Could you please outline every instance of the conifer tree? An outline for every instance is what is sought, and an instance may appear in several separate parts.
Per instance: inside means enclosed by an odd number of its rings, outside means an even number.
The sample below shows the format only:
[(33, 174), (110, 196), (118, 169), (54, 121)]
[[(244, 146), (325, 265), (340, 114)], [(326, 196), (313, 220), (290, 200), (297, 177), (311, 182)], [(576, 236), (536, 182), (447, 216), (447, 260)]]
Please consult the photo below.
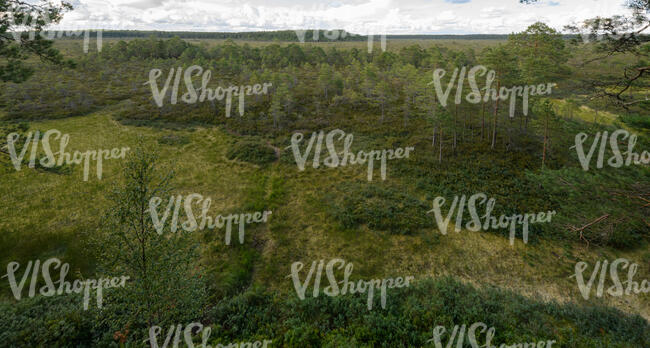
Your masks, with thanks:
[(39, 57), (41, 61), (60, 66), (74, 67), (74, 63), (70, 60), (66, 60), (59, 51), (52, 47), (53, 41), (47, 40), (45, 32), (47, 25), (58, 23), (62, 18), (64, 13), (72, 9), (71, 3), (63, 2), (56, 6), (48, 2), (42, 2), (34, 4), (16, 0), (2, 0), (0, 4), (0, 57), (3, 61), (0, 65), (0, 80), (5, 82), (10, 81), (18, 84), (28, 79), (35, 72), (32, 67), (25, 65), (25, 61), (31, 57)]

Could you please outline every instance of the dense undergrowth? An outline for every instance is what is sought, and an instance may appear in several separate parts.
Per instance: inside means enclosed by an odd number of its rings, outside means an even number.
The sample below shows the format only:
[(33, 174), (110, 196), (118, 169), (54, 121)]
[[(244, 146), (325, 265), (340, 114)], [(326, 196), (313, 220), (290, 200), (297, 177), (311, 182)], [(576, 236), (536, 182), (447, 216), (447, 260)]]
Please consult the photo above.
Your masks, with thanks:
[[(482, 322), (497, 330), (492, 343), (496, 345), (555, 340), (558, 347), (643, 347), (650, 344), (650, 326), (644, 319), (605, 307), (537, 302), (509, 292), (493, 288), (477, 289), (448, 277), (435, 280), (423, 280), (408, 288), (390, 290), (385, 309), (376, 308), (370, 311), (366, 307), (366, 298), (362, 295), (349, 295), (331, 298), (326, 296), (301, 300), (267, 292), (258, 288), (221, 300), (206, 310), (203, 316), (185, 317), (159, 324), (165, 334), (169, 325), (196, 320), (212, 327), (211, 344), (273, 339), (272, 347), (434, 347), (428, 342), (436, 325), (443, 325), (450, 330), (455, 324)], [(104, 318), (119, 314), (120, 304), (112, 302), (100, 312), (95, 309), (80, 312), (81, 297), (63, 297), (27, 299), (18, 303), (1, 305), (0, 338), (3, 342), (23, 346), (38, 346), (83, 347), (116, 345), (116, 333), (126, 334), (126, 341), (142, 346), (146, 327), (119, 327)], [(56, 331), (57, 337), (46, 333)], [(479, 336), (480, 345), (485, 336)]]

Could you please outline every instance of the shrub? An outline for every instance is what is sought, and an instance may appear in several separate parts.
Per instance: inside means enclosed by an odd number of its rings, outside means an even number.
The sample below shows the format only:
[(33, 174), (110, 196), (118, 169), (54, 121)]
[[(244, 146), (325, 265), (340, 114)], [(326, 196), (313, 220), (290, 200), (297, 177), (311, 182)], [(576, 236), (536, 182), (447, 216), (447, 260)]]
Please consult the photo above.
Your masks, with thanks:
[(330, 214), (344, 228), (354, 228), (360, 225), (366, 225), (373, 230), (387, 231), (392, 234), (402, 234), (409, 235), (414, 234), (421, 229), (433, 226), (433, 219), (427, 215), (428, 207), (418, 199), (394, 188), (388, 187), (381, 187), (374, 183), (367, 183), (355, 182), (353, 183), (344, 183), (329, 191), (334, 192), (326, 195), (327, 208)]
[(631, 114), (627, 115), (622, 115), (620, 116), (620, 120), (624, 123), (634, 127), (645, 129), (650, 129), (650, 119), (646, 116), (644, 116), (636, 114)]
[(189, 137), (184, 135), (170, 134), (162, 136), (158, 139), (158, 144), (172, 145), (176, 145), (178, 146), (188, 144), (190, 141)]
[[(366, 307), (366, 297), (358, 294), (330, 297), (323, 295), (299, 300), (292, 294), (289, 299), (280, 300), (277, 293), (264, 292), (258, 289), (222, 301), (207, 315), (210, 322), (219, 323), (218, 336), (224, 336), (233, 341), (254, 336), (272, 338), (276, 346), (327, 347), (377, 347), (381, 346), (402, 347), (423, 347), (432, 336), (431, 331), (436, 325), (444, 325), (449, 332), (453, 326), (481, 322), (497, 330), (492, 345), (521, 343), (556, 339), (558, 347), (646, 347), (650, 342), (650, 324), (640, 316), (625, 314), (616, 309), (586, 304), (562, 304), (532, 300), (508, 291), (492, 288), (478, 289), (449, 277), (435, 279), (424, 279), (407, 288), (390, 290), (386, 309), (376, 308), (369, 312)], [(480, 344), (486, 336), (479, 336)]]
[(246, 162), (262, 165), (274, 162), (277, 158), (274, 149), (263, 143), (252, 141), (241, 141), (232, 146), (227, 153), (226, 157), (231, 160), (235, 159)]
[(608, 218), (583, 230), (583, 235), (591, 244), (612, 246), (621, 249), (639, 247), (645, 245), (644, 240), (649, 236), (647, 228), (644, 224), (643, 218), (646, 214), (643, 205), (638, 203), (632, 198), (640, 192), (645, 192), (649, 189), (648, 185), (640, 183), (647, 182), (647, 174), (635, 167), (625, 167), (621, 168), (605, 168), (586, 172), (579, 168), (567, 168), (560, 170), (546, 170), (535, 173), (527, 173), (529, 180), (536, 182), (547, 192), (550, 201), (554, 202), (558, 215), (554, 230), (548, 230), (547, 235), (553, 238), (579, 241), (579, 234), (570, 231), (569, 225), (578, 229), (599, 217), (609, 214)]
[[(576, 303), (562, 304), (532, 300), (512, 292), (489, 287), (478, 289), (449, 277), (435, 279), (424, 279), (407, 288), (391, 289), (385, 309), (377, 308), (367, 311), (365, 294), (353, 294), (331, 297), (323, 295), (299, 300), (292, 293), (288, 299), (279, 293), (255, 288), (232, 297), (223, 299), (206, 311), (202, 321), (211, 324), (212, 330), (209, 343), (273, 339), (273, 346), (296, 347), (345, 347), (360, 346), (423, 347), (432, 336), (431, 331), (437, 325), (445, 326), (449, 332), (453, 326), (481, 322), (496, 330), (492, 344), (496, 346), (546, 340), (557, 340), (557, 347), (648, 347), (650, 343), (650, 324), (640, 316), (627, 314), (613, 308)], [(42, 346), (73, 347), (108, 346), (115, 343), (114, 333), (126, 331), (112, 320), (129, 304), (113, 301), (120, 298), (112, 296), (112, 289), (108, 289), (105, 307), (101, 312), (92, 308), (84, 312), (80, 296), (63, 296), (26, 298), (16, 303), (0, 303), (0, 340), (10, 346)], [(146, 330), (131, 328), (126, 340), (139, 348)], [(158, 323), (159, 326), (168, 327), (172, 323)], [(479, 337), (480, 345), (485, 336)]]

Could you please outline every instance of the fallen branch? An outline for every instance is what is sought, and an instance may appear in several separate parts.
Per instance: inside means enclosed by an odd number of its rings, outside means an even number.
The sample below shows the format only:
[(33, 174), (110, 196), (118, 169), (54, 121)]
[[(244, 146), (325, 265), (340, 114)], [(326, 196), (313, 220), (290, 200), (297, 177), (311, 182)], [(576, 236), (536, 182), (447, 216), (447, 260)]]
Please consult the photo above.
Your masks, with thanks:
[(594, 224), (603, 220), (609, 217), (609, 213), (598, 218), (584, 226), (580, 228), (576, 228), (572, 226), (569, 226), (573, 228), (574, 232), (577, 232), (582, 231), (587, 228)]
[[(626, 197), (630, 199), (635, 198), (637, 198), (645, 202), (645, 204), (641, 206), (644, 207), (649, 207), (650, 205), (650, 200), (643, 198), (643, 196), (647, 196), (650, 195), (650, 194), (647, 194), (641, 193), (637, 195), (636, 196), (624, 193), (613, 192), (610, 194), (618, 196), (622, 196)], [(642, 204), (644, 203), (639, 203)]]
[(607, 214), (602, 216), (587, 224), (580, 228), (576, 228), (575, 226), (569, 225), (569, 229), (573, 232), (579, 232), (579, 236), (580, 240), (584, 240), (587, 244), (588, 248), (590, 243), (584, 236), (583, 231), (587, 228), (597, 223), (606, 219), (611, 215)]
[(558, 176), (559, 180), (563, 182), (565, 184), (574, 188), (576, 188), (575, 185), (574, 185), (570, 183), (566, 180), (563, 178)]

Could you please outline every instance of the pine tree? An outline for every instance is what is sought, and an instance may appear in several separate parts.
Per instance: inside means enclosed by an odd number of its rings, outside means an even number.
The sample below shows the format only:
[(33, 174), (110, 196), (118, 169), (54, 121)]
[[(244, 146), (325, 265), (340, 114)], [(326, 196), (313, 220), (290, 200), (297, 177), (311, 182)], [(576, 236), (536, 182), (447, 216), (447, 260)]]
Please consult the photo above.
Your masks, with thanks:
[[(494, 107), (492, 131), (491, 148), (494, 149), (496, 144), (498, 124), (499, 103), (500, 99), (499, 96), (502, 86), (506, 87), (508, 84), (513, 83), (517, 80), (518, 73), (516, 61), (516, 56), (505, 45), (498, 45), (500, 46), (486, 48), (482, 53), (481, 62), (486, 65), (489, 69), (493, 69), (496, 73), (496, 89), (493, 88), (494, 93), (497, 97), (494, 101)], [(492, 91), (485, 91), (491, 95), (492, 97)]]
[[(548, 83), (561, 79), (569, 74), (569, 69), (566, 64), (570, 56), (565, 43), (564, 39), (560, 33), (543, 23), (539, 22), (530, 26), (523, 32), (510, 35), (507, 46), (512, 52), (516, 52), (518, 58), (518, 67), (521, 73), (521, 83), (528, 85), (534, 85)], [(526, 115), (525, 128), (526, 131), (528, 127), (528, 115)]]
[(545, 168), (547, 154), (550, 142), (550, 123), (555, 117), (555, 113), (553, 109), (552, 104), (548, 99), (544, 98), (536, 102), (534, 109), (535, 113), (540, 116), (544, 118), (544, 135), (543, 140), (542, 163), (542, 168)]
[(273, 124), (276, 129), (280, 128), (280, 118), (281, 118), (287, 115), (286, 111), (290, 103), (290, 97), (289, 92), (286, 85), (282, 84), (277, 87), (272, 95), (271, 107), (269, 111), (273, 119)]
[[(53, 48), (53, 41), (45, 39), (44, 29), (50, 24), (58, 23), (62, 18), (65, 12), (72, 9), (72, 5), (66, 2), (62, 2), (56, 6), (51, 3), (34, 4), (17, 0), (5, 0), (0, 3), (0, 11), (2, 15), (0, 19), (0, 56), (3, 61), (0, 65), (0, 80), (5, 82), (10, 81), (16, 83), (21, 83), (28, 79), (34, 72), (33, 68), (23, 63), (31, 57), (37, 57), (46, 62), (60, 66), (74, 67), (76, 65), (70, 60), (65, 60), (59, 51)], [(19, 28), (26, 30), (20, 33)]]

